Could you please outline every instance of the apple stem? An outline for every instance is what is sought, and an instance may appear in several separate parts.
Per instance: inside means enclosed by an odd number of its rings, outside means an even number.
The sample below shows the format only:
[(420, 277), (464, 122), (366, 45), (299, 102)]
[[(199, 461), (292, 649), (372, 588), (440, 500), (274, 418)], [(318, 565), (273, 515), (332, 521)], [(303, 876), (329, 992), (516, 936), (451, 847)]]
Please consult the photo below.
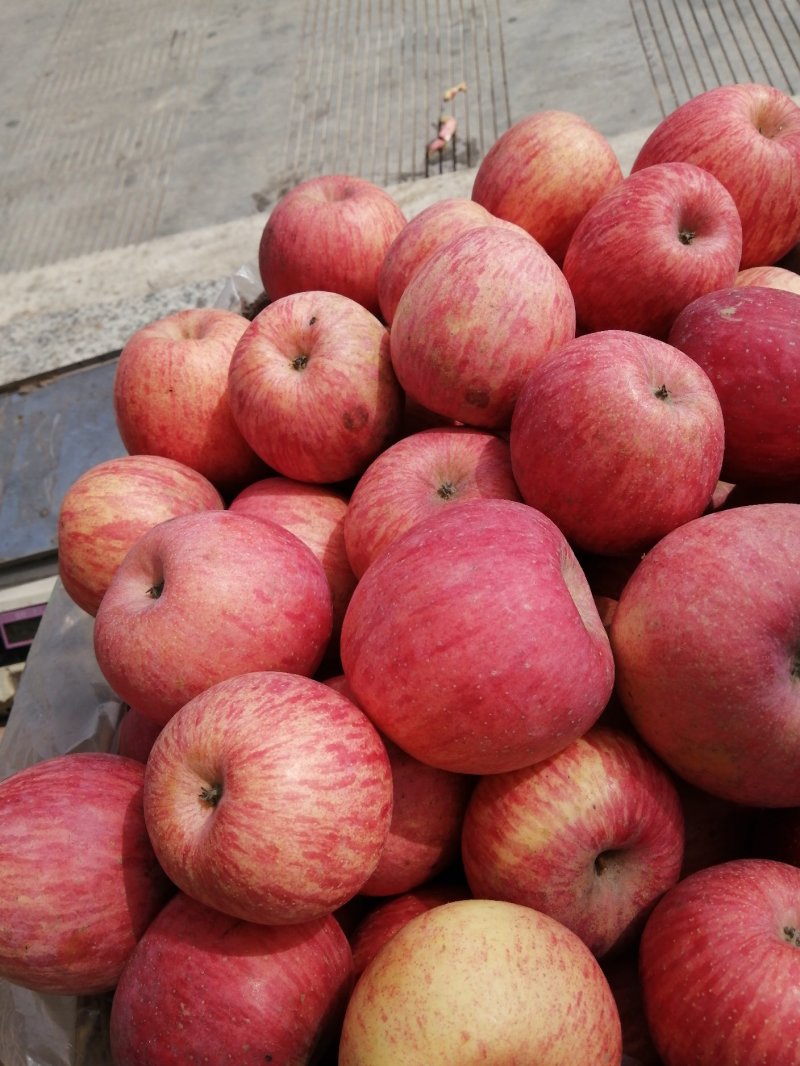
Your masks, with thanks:
[(452, 499), (456, 494), (456, 489), (452, 482), (446, 481), (441, 484), (437, 490), (437, 495), (444, 500)]
[(595, 873), (601, 877), (607, 868), (607, 861), (605, 853), (601, 853), (596, 856), (594, 863)]
[(200, 791), (199, 796), (202, 801), (210, 806), (215, 807), (220, 801), (222, 794), (222, 786), (219, 784), (202, 787)]
[(159, 599), (163, 591), (164, 585), (164, 580), (152, 586), (147, 590), (147, 594), (150, 598), (155, 599)]
[(783, 930), (784, 937), (787, 942), (795, 946), (800, 947), (800, 929), (793, 926), (785, 926)]

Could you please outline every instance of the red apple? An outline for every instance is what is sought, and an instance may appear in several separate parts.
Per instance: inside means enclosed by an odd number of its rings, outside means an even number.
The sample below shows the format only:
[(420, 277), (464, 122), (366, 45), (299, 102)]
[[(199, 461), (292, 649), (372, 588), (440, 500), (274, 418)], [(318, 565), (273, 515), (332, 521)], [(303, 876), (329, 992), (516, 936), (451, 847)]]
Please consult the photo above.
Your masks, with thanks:
[[(421, 763), (406, 753), (386, 737), (382, 737), (388, 756), (392, 779), (393, 800), (391, 821), (388, 834), (376, 868), (359, 891), (365, 896), (383, 896), (404, 893), (426, 883), (450, 866), (458, 856), (463, 817), (474, 782), (469, 776), (449, 772)], [(343, 674), (326, 679), (324, 683), (355, 703), (355, 698)]]
[(394, 316), (390, 337), (392, 362), (401, 385), (412, 400), (438, 414), (476, 427), (507, 428), (524, 375), (550, 350), (575, 336), (574, 302), (564, 276), (542, 247), (518, 227), (487, 226), (465, 232), (439, 248), (418, 271), (403, 293)]
[(378, 902), (356, 925), (349, 938), (353, 954), (355, 976), (358, 977), (386, 943), (414, 917), (442, 904), (471, 897), (466, 883), (451, 881), (442, 881), (427, 884), (409, 892)]
[(261, 279), (269, 298), (274, 301), (291, 294), (312, 290), (328, 290), (348, 297), (378, 315), (378, 277), (386, 251), (407, 221), (397, 202), (382, 188), (360, 177), (338, 174), (327, 174), (305, 180), (290, 190), (280, 199), (267, 218), (261, 237), (258, 256)]
[(595, 553), (619, 556), (647, 548), (671, 530), (704, 512), (719, 477), (724, 449), (723, 413), (710, 379), (692, 359), (664, 341), (623, 330), (602, 330), (575, 339), (555, 351), (530, 371), (523, 385), (512, 418), (510, 445), (512, 470), (525, 502), (548, 515), (576, 548)]
[(800, 294), (800, 275), (791, 270), (775, 265), (749, 267), (738, 272), (734, 284), (738, 287), (744, 287), (753, 285), (787, 290)]
[(714, 1066), (737, 1063), (768, 1066), (794, 1066), (800, 1055), (800, 869), (774, 861), (738, 860), (706, 868), (680, 881), (662, 898), (647, 922), (640, 944), (640, 970), (645, 1011), (652, 1037), (665, 1066)]
[(348, 500), (345, 494), (323, 485), (313, 485), (278, 476), (260, 480), (248, 486), (233, 499), (229, 506), (229, 511), (275, 522), (290, 531), (309, 547), (322, 565), (330, 586), (333, 605), (333, 636), (337, 642), (345, 610), (357, 580), (350, 565), (345, 544), (345, 521), (348, 510)]
[(134, 759), (142, 764), (146, 763), (153, 745), (162, 728), (161, 724), (156, 721), (151, 717), (131, 707), (126, 707), (120, 721), (117, 733), (117, 750), (120, 755)]
[(344, 618), (341, 643), (342, 667), (356, 699), (383, 733), (418, 760), (455, 772), (481, 774), (516, 769), (552, 755), (585, 732), (599, 716), (609, 697), (614, 676), (608, 641), (584, 575), (563, 535), (547, 517), (520, 502), (484, 499), (458, 504), (418, 523), (386, 548), (361, 577)]
[(667, 534), (642, 560), (624, 589), (612, 621), (611, 640), (617, 672), (617, 692), (637, 731), (657, 754), (690, 784), (738, 804), (757, 806), (800, 806), (800, 699), (798, 645), (800, 626), (800, 504), (764, 504), (719, 511), (694, 520)]
[(422, 518), (432, 516), (450, 503), (483, 498), (521, 499), (512, 472), (508, 443), (490, 432), (464, 427), (443, 427), (424, 430), (406, 437), (384, 450), (364, 472), (353, 490), (344, 523), (344, 534), (347, 554), (354, 572), (360, 577), (370, 563), (390, 543)]
[(512, 1063), (563, 1066), (590, 1063), (594, 1066), (619, 1066), (621, 1055), (620, 1018), (609, 986), (598, 964), (582, 941), (558, 922), (532, 909), (501, 901), (460, 900), (438, 906), (411, 919), (379, 952), (363, 972), (350, 999), (345, 1016), (339, 1050), (339, 1066), (450, 1066), (470, 1062), (501, 1066)]
[(161, 865), (179, 888), (200, 902), (246, 921), (277, 925), (308, 921), (330, 913), (359, 891), (377, 865), (389, 831), (392, 803), (392, 776), (385, 748), (366, 716), (349, 700), (316, 680), (273, 670), (239, 675), (213, 686), (190, 701), (168, 722), (154, 744), (147, 764), (144, 799), (145, 821)]
[(487, 210), (468, 198), (455, 197), (438, 200), (421, 211), (401, 229), (386, 252), (378, 278), (378, 297), (383, 320), (391, 326), (399, 300), (412, 277), (438, 248), (462, 233), (482, 226), (495, 224), (498, 220)]
[(265, 475), (265, 467), (241, 435), (232, 418), (227, 393), (228, 371), (232, 353), (249, 320), (234, 312), (216, 308), (190, 308), (170, 315), (139, 328), (125, 344), (116, 367), (113, 392), (114, 412), (119, 433), (127, 452), (165, 456), (197, 470), (226, 495)]
[(684, 828), (681, 806), (672, 779), (641, 743), (619, 730), (595, 727), (546, 761), (512, 772), (481, 777), (473, 793), (463, 822), (462, 855), (467, 880), (474, 896), (516, 902), (550, 915), (575, 932), (598, 958), (635, 940), (653, 904), (678, 880), (683, 854)]
[(478, 167), (472, 190), (472, 199), (496, 216), (519, 225), (538, 241), (558, 264), (562, 263), (571, 237), (579, 221), (596, 200), (623, 180), (622, 170), (612, 147), (603, 135), (577, 114), (557, 110), (543, 110), (528, 115), (517, 121), (494, 142)]
[(305, 543), (278, 525), (224, 510), (174, 518), (149, 530), (134, 545), (117, 570), (98, 610), (94, 631), (94, 650), (102, 673), (118, 697), (163, 725), (184, 703), (216, 682), (252, 670), (284, 670), (311, 675), (317, 668), (330, 638), (332, 623), (331, 593), (322, 566)]
[(462, 821), (473, 783), (469, 776), (451, 772), (427, 765), (407, 754), (388, 739), (383, 738), (390, 764), (393, 787), (392, 818), (387, 838), (376, 868), (360, 888), (361, 893), (371, 896), (387, 896), (406, 892), (423, 884), (449, 867), (458, 856)]
[(352, 957), (346, 938), (334, 919), (329, 916), (289, 927), (265, 926), (233, 919), (179, 893), (157, 916), (129, 960), (114, 994), (110, 1018), (110, 1048), (115, 1066), (184, 1066), (189, 1063), (235, 1063), (239, 1066), (312, 1062), (336, 1038), (352, 982)]
[(325, 291), (305, 291), (274, 302), (257, 315), (237, 345), (230, 364), (229, 393), (232, 412), (239, 429), (257, 453), (276, 471), (292, 479), (319, 483), (334, 482), (357, 476), (397, 433), (402, 415), (403, 397), (391, 366), (388, 331), (375, 316), (350, 298)]
[(761, 487), (787, 485), (800, 481), (800, 361), (797, 354), (800, 295), (789, 291), (753, 286), (723, 289), (695, 300), (678, 316), (669, 334), (669, 342), (682, 350), (705, 370), (719, 398), (725, 423), (725, 449), (722, 478), (740, 485), (746, 483)]
[(697, 95), (671, 112), (656, 126), (640, 150), (633, 166), (633, 171), (670, 161), (681, 161), (701, 166), (725, 185), (735, 202), (744, 228), (741, 268), (770, 264), (781, 258), (800, 238), (800, 120), (800, 108), (790, 96), (774, 86), (750, 83), (719, 86)]
[(173, 890), (154, 856), (143, 816), (144, 767), (139, 763), (114, 754), (94, 752), (55, 756), (16, 772), (0, 783), (0, 865), (4, 889), (0, 897), (0, 977), (26, 988), (53, 995), (93, 995), (112, 990), (133, 948)]
[(630, 176), (598, 200), (585, 214), (575, 230), (565, 256), (563, 270), (574, 296), (579, 330), (586, 332), (601, 330), (627, 330), (665, 339), (673, 320), (686, 305), (703, 294), (734, 283), (741, 257), (741, 224), (734, 200), (719, 180), (692, 163), (660, 163)]
[(131, 546), (144, 532), (160, 522), (179, 515), (223, 508), (224, 503), (217, 489), (200, 473), (174, 460), (154, 455), (134, 455), (114, 458), (98, 464), (81, 474), (65, 492), (58, 516), (58, 557), (59, 575), (67, 592), (74, 602), (89, 614), (95, 615), (113, 574)]

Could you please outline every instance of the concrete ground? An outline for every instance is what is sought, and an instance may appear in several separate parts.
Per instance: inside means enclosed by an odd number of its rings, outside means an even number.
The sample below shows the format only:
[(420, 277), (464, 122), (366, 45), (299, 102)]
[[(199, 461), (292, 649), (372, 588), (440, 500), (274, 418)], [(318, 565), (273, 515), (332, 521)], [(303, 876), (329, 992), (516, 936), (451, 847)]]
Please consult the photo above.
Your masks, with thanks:
[(766, 80), (792, 93), (800, 92), (800, 13), (794, 0), (511, 0), (235, 0), (225, 5), (206, 0), (28, 0), (4, 5), (0, 17), (0, 92), (4, 101), (0, 144), (0, 383), (82, 359), (119, 344), (137, 323), (198, 296), (205, 300), (215, 284), (253, 256), (266, 209), (297, 180), (325, 171), (348, 170), (390, 187), (400, 185), (411, 213), (425, 183), (425, 146), (434, 134), (445, 88), (466, 83), (451, 105), (458, 122), (457, 152), (443, 164), (442, 188), (469, 191), (469, 172), (504, 128), (534, 109), (559, 108), (579, 113), (609, 137), (642, 135), (679, 102), (704, 89), (727, 81)]

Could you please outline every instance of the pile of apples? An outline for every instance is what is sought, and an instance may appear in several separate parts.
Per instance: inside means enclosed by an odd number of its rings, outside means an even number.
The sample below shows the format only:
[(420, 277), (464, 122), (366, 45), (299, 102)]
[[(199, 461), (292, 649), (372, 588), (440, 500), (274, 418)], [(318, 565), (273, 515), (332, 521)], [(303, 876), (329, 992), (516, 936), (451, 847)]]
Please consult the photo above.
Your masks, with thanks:
[(542, 111), (525, 117), (496, 141), (477, 170), (471, 199), (442, 199), (408, 221), (388, 192), (354, 176), (330, 175), (300, 183), (267, 216), (258, 255), (266, 302), (252, 317), (221, 309), (186, 309), (136, 331), (122, 351), (113, 390), (117, 425), (128, 454), (85, 471), (68, 491), (59, 516), (59, 572), (68, 595), (93, 617), (96, 663), (126, 709), (114, 752), (64, 754), (17, 772), (0, 785), (0, 977), (39, 992), (76, 996), (111, 992), (110, 1036), (113, 1065), (244, 1064), (619, 1066), (796, 1066), (800, 1059), (800, 274), (800, 107), (775, 87), (741, 83), (709, 90), (676, 109), (648, 137), (627, 177), (605, 138), (575, 114)]

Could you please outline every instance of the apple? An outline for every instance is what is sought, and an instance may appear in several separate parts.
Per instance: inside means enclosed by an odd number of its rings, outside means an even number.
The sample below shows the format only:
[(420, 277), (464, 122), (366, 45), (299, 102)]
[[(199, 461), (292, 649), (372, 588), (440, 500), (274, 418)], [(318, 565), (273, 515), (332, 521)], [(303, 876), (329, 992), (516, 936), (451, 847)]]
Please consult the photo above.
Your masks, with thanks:
[[(393, 803), (389, 831), (376, 868), (358, 891), (365, 896), (384, 896), (405, 893), (426, 883), (449, 867), (459, 855), (462, 820), (474, 782), (471, 777), (442, 770), (425, 764), (413, 758), (383, 735), (392, 778)], [(357, 703), (344, 675), (336, 675), (323, 682), (353, 702)]]
[(284, 194), (267, 217), (262, 233), (258, 252), (259, 270), (266, 293), (272, 301), (301, 291), (326, 290), (346, 296), (362, 305), (376, 316), (379, 312), (378, 279), (382, 263), (388, 248), (407, 222), (398, 204), (386, 190), (363, 178), (341, 174), (324, 174), (301, 182)]
[(749, 267), (738, 272), (734, 284), (738, 287), (743, 287), (753, 285), (772, 288), (783, 289), (800, 294), (800, 275), (784, 267), (773, 265)]
[(723, 183), (735, 201), (743, 228), (742, 268), (770, 264), (784, 256), (800, 238), (800, 212), (796, 209), (800, 198), (800, 108), (790, 96), (772, 85), (749, 83), (718, 86), (699, 94), (677, 107), (658, 124), (641, 147), (632, 168), (635, 173), (654, 164), (676, 161), (697, 164)]
[(340, 641), (343, 671), (357, 701), (381, 731), (414, 758), (442, 769), (471, 774), (496, 773), (525, 766), (555, 753), (590, 728), (607, 702), (613, 685), (613, 663), (608, 640), (583, 573), (564, 536), (546, 516), (522, 503), (505, 500), (477, 500), (457, 504), (419, 522), (385, 549), (361, 577), (346, 612)]
[(663, 341), (625, 330), (601, 330), (574, 339), (552, 353), (530, 371), (520, 391), (511, 424), (510, 451), (513, 474), (525, 502), (550, 516), (575, 548), (594, 553), (619, 556), (646, 549), (672, 529), (703, 513), (719, 478), (724, 448), (723, 412), (709, 377), (690, 357)]
[(59, 509), (57, 530), (59, 577), (72, 600), (87, 613), (95, 615), (113, 574), (129, 549), (142, 533), (160, 522), (179, 515), (224, 508), (222, 497), (209, 480), (195, 470), (172, 459), (154, 455), (129, 455), (110, 459), (85, 470), (67, 489)]
[(312, 1063), (335, 1040), (352, 983), (352, 957), (346, 937), (330, 915), (292, 926), (267, 926), (238, 920), (209, 908), (180, 893), (157, 916), (131, 956), (114, 993), (110, 1016), (110, 1048), (115, 1066), (174, 1066), (191, 1062), (236, 1063), (240, 1066), (261, 1066), (265, 1063)]
[(574, 301), (562, 272), (539, 244), (518, 227), (482, 226), (461, 234), (440, 247), (417, 272), (402, 294), (393, 319), (390, 337), (392, 363), (401, 385), (411, 400), (436, 413), (472, 426), (494, 429), (508, 428), (515, 400), (525, 375), (547, 352), (575, 335)]
[(344, 493), (324, 485), (314, 485), (279, 476), (260, 480), (246, 487), (230, 502), (229, 511), (275, 522), (290, 531), (308, 546), (322, 565), (331, 589), (333, 608), (333, 638), (337, 644), (345, 610), (357, 580), (349, 561), (345, 543), (345, 521), (348, 510), (348, 498)]
[(285, 297), (267, 306), (253, 320), (236, 347), (230, 363), (229, 397), (234, 419), (245, 438), (267, 464), (288, 478), (317, 483), (331, 483), (357, 476), (397, 433), (403, 413), (403, 395), (391, 366), (388, 331), (374, 315), (348, 297), (325, 291), (307, 291)]
[(575, 1066), (578, 1062), (599, 1066), (620, 1066), (621, 1035), (619, 1014), (600, 966), (580, 939), (555, 920), (532, 909), (507, 902), (467, 899), (439, 905), (411, 919), (378, 953), (357, 981), (345, 1014), (339, 1049), (339, 1066), (444, 1066), (481, 1061), (489, 1066), (535, 1062), (539, 1066)]
[(354, 572), (359, 578), (376, 556), (390, 543), (422, 518), (433, 515), (452, 503), (484, 498), (521, 499), (513, 476), (508, 443), (492, 432), (464, 427), (442, 427), (418, 431), (393, 444), (376, 457), (355, 485), (344, 521), (344, 535), (347, 555)]
[(800, 1053), (800, 869), (777, 862), (741, 859), (703, 869), (680, 881), (659, 902), (645, 926), (640, 945), (640, 972), (645, 1010), (652, 1038), (665, 1066), (711, 1066), (735, 1062), (776, 1066), (793, 1066)]
[(624, 588), (611, 625), (617, 692), (633, 725), (648, 745), (680, 776), (698, 788), (742, 805), (776, 807), (800, 806), (800, 727), (798, 632), (800, 628), (800, 504), (763, 504), (718, 511), (695, 519), (667, 534), (646, 554)]
[(401, 229), (386, 252), (378, 278), (378, 297), (382, 319), (391, 326), (400, 297), (413, 276), (438, 248), (462, 233), (482, 226), (495, 224), (498, 220), (481, 205), (466, 197), (453, 197), (438, 200), (423, 209)]
[(321, 564), (306, 545), (282, 526), (225, 510), (178, 517), (153, 527), (139, 538), (118, 568), (98, 609), (93, 636), (95, 655), (102, 674), (118, 697), (163, 725), (189, 699), (219, 681), (248, 671), (276, 669), (312, 675), (321, 661), (333, 628), (331, 592)]
[(619, 730), (595, 727), (551, 758), (515, 771), (481, 777), (472, 794), (464, 820), (462, 836), (462, 857), (468, 884), (474, 897), (507, 900), (548, 914), (575, 932), (598, 958), (635, 941), (653, 904), (678, 880), (683, 856), (684, 829), (681, 805), (670, 776), (639, 740)]
[(519, 225), (540, 243), (551, 257), (560, 265), (577, 224), (589, 208), (603, 195), (623, 180), (622, 170), (613, 148), (603, 135), (580, 116), (561, 110), (542, 110), (527, 115), (515, 123), (494, 142), (478, 166), (472, 189), (472, 199), (496, 216)]
[(717, 178), (692, 163), (661, 163), (631, 175), (598, 200), (578, 222), (564, 259), (563, 270), (574, 297), (579, 331), (627, 330), (664, 339), (679, 312), (690, 302), (705, 293), (734, 283), (741, 257), (741, 223), (733, 198)]
[(106, 752), (80, 752), (51, 757), (11, 774), (0, 783), (0, 865), (4, 889), (0, 898), (0, 977), (38, 993), (80, 996), (104, 993), (113, 988), (132, 950), (173, 890), (157, 862), (146, 830), (143, 812), (144, 768), (139, 762)]
[(470, 777), (428, 766), (409, 755), (387, 738), (383, 738), (390, 764), (393, 787), (393, 806), (391, 822), (385, 844), (376, 867), (360, 889), (360, 893), (371, 896), (387, 896), (409, 891), (425, 883), (449, 867), (458, 856), (462, 822), (473, 783)]
[(126, 707), (124, 711), (117, 730), (117, 750), (120, 755), (134, 759), (142, 764), (146, 763), (155, 740), (161, 730), (162, 726), (150, 716), (139, 711), (132, 707)]
[(379, 902), (357, 922), (349, 937), (353, 955), (355, 977), (358, 978), (366, 967), (390, 939), (414, 917), (440, 905), (460, 899), (470, 898), (469, 887), (462, 881), (444, 880), (428, 883), (410, 891)]
[(789, 485), (800, 481), (800, 362), (797, 355), (797, 335), (800, 318), (800, 294), (789, 291), (754, 286), (726, 288), (691, 302), (676, 319), (669, 334), (669, 342), (686, 353), (705, 370), (719, 398), (725, 423), (725, 450), (722, 471), (723, 480), (759, 487)]
[(113, 387), (113, 402), (117, 428), (127, 452), (166, 456), (200, 472), (226, 496), (267, 473), (263, 463), (248, 445), (233, 421), (227, 395), (228, 369), (235, 346), (249, 324), (244, 316), (219, 308), (189, 308), (166, 316), (137, 329), (124, 345), (116, 368)]
[(158, 859), (175, 884), (194, 899), (245, 921), (276, 925), (308, 921), (330, 913), (359, 891), (377, 865), (389, 831), (392, 803), (392, 776), (385, 748), (367, 717), (351, 701), (320, 682), (294, 674), (273, 670), (243, 674), (218, 683), (187, 702), (165, 726), (154, 744), (147, 763), (144, 796), (145, 821)]

